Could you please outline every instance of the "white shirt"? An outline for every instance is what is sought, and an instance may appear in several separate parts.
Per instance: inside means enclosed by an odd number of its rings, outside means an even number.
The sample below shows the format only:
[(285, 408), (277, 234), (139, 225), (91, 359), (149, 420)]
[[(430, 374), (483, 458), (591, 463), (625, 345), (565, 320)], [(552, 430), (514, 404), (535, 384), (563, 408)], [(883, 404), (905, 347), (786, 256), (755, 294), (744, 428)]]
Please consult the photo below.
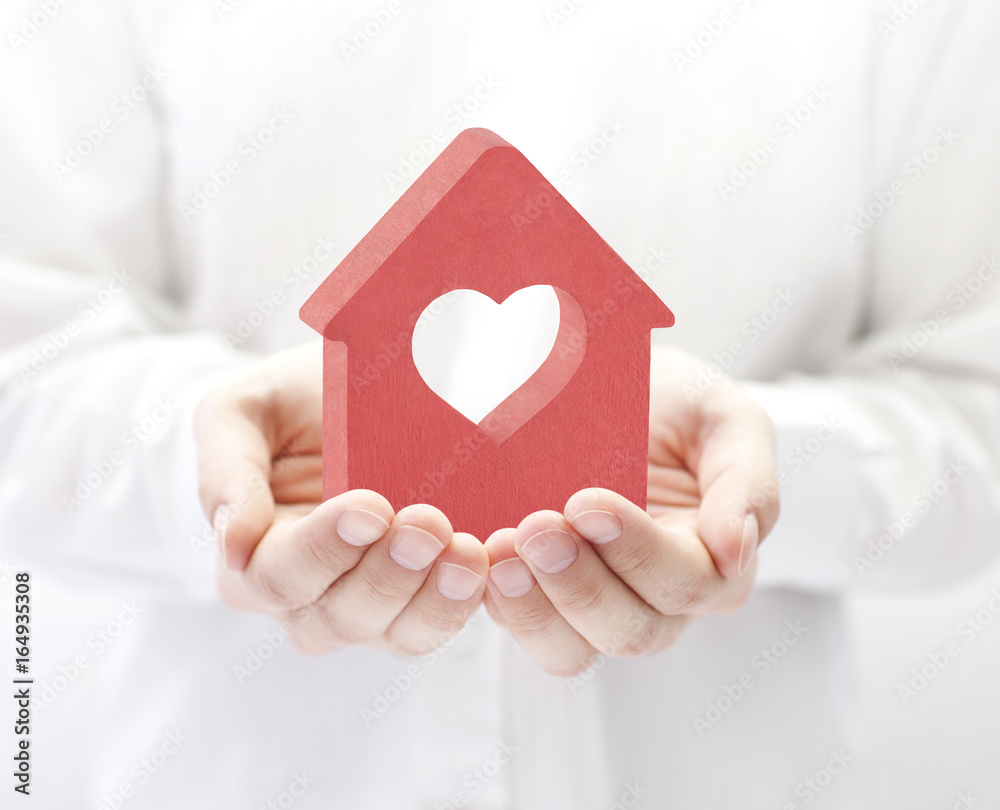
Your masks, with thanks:
[[(136, 604), (101, 657), (103, 693), (82, 750), (92, 777), (75, 807), (98, 807), (120, 793), (127, 808), (294, 806), (298, 808), (597, 808), (632, 806), (730, 808), (859, 807), (865, 755), (840, 599), (850, 589), (925, 586), (977, 569), (993, 554), (1000, 511), (1000, 280), (1000, 61), (994, 43), (1000, 8), (987, 0), (930, 3), (899, 21), (889, 3), (854, 0), (652, 3), (294, 3), (95, 1), (87, 4), (10, 4), (0, 14), (0, 268), (0, 539), (3, 553), (42, 580)], [(481, 610), (463, 633), (431, 659), (405, 660), (365, 648), (309, 659), (295, 652), (270, 620), (227, 610), (213, 592), (214, 542), (197, 502), (191, 410), (206, 387), (260, 354), (312, 338), (297, 308), (445, 143), (466, 125), (488, 126), (520, 149), (673, 309), (678, 323), (653, 337), (706, 358), (706, 380), (721, 369), (747, 382), (777, 423), (782, 519), (761, 550), (758, 590), (740, 613), (697, 620), (666, 654), (609, 662), (571, 682), (543, 674)], [(68, 807), (54, 776), (36, 787), (43, 807)], [(40, 700), (72, 655), (38, 670)], [(56, 704), (35, 706), (41, 728), (60, 728)]]

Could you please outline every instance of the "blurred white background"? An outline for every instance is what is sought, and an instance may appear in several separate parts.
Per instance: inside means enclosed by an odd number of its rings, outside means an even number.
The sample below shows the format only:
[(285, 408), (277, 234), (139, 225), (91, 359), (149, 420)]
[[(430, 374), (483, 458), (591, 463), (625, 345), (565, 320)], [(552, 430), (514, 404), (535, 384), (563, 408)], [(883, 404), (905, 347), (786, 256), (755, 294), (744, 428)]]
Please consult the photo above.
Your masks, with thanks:
[[(997, 679), (1000, 674), (1000, 615), (995, 616), (971, 641), (957, 634), (957, 626), (986, 608), (994, 589), (1000, 589), (1000, 564), (995, 564), (974, 579), (941, 591), (925, 591), (907, 596), (866, 595), (852, 598), (851, 611), (858, 642), (857, 649), (873, 747), (874, 807), (943, 810), (967, 805), (958, 804), (960, 793), (979, 797), (982, 808), (1000, 808), (1000, 769), (997, 762), (997, 730), (1000, 726), (1000, 700), (997, 695)], [(950, 642), (956, 642), (961, 651), (935, 679), (904, 705), (897, 688), (912, 681), (911, 670), (927, 664), (929, 655), (940, 651)]]

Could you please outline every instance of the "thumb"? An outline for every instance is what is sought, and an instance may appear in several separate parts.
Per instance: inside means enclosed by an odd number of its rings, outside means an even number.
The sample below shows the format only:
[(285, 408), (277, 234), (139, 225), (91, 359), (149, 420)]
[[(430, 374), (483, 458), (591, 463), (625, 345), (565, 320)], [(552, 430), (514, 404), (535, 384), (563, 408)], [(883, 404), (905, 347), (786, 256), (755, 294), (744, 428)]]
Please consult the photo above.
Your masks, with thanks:
[(749, 567), (758, 545), (774, 526), (779, 510), (779, 489), (774, 457), (774, 437), (771, 422), (764, 410), (734, 385), (733, 391), (719, 397), (701, 433), (701, 446), (697, 466), (701, 501), (698, 520), (698, 531), (722, 575), (727, 578), (741, 576)]
[(275, 505), (270, 483), (272, 452), (268, 439), (267, 423), (270, 419), (267, 409), (258, 403), (250, 409), (236, 397), (217, 391), (207, 395), (198, 406), (194, 422), (198, 453), (199, 477), (199, 496), (206, 515), (215, 529), (222, 558), (227, 568), (238, 571), (245, 569), (256, 547), (274, 520)]

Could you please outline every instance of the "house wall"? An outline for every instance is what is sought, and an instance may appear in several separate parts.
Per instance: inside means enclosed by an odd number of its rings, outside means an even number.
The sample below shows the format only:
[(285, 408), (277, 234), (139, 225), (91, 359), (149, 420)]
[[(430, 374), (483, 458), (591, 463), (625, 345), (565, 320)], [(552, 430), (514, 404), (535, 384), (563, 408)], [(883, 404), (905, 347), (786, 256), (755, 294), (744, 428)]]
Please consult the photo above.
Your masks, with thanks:
[(348, 385), (347, 400), (349, 426), (347, 487), (368, 488), (383, 493), (396, 508), (415, 502), (432, 503), (448, 514), (456, 530), (469, 532), (484, 540), (496, 529), (516, 525), (525, 514), (542, 509), (560, 509), (571, 494), (590, 485), (612, 488), (644, 506), (647, 469), (649, 332), (622, 334), (622, 324), (610, 324), (589, 334), (584, 361), (559, 395), (501, 445), (430, 391), (421, 379), (406, 349), (393, 360), (377, 343), (348, 349), (348, 380), (363, 379), (366, 371), (383, 366), (365, 385)]

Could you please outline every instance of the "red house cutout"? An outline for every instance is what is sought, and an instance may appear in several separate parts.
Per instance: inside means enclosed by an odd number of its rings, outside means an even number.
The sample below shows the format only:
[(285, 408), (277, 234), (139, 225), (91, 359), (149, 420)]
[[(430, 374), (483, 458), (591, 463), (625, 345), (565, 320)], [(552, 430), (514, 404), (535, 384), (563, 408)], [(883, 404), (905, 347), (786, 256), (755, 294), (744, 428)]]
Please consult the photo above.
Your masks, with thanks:
[[(575, 491), (590, 486), (608, 487), (645, 508), (647, 478), (650, 329), (673, 325), (673, 313), (517, 150), (489, 130), (471, 129), (461, 132), (346, 257), (301, 308), (300, 318), (324, 337), (323, 498), (361, 487), (380, 492), (398, 509), (413, 502), (434, 504), (448, 516), (456, 531), (468, 531), (483, 541), (498, 528), (516, 526), (530, 511), (561, 508)], [(547, 359), (521, 387), (476, 425), (431, 391), (413, 363), (411, 340), (419, 316), (432, 301), (452, 289), (475, 289), (499, 303), (518, 290), (532, 285), (552, 285), (560, 302), (560, 323), (555, 344)]]

